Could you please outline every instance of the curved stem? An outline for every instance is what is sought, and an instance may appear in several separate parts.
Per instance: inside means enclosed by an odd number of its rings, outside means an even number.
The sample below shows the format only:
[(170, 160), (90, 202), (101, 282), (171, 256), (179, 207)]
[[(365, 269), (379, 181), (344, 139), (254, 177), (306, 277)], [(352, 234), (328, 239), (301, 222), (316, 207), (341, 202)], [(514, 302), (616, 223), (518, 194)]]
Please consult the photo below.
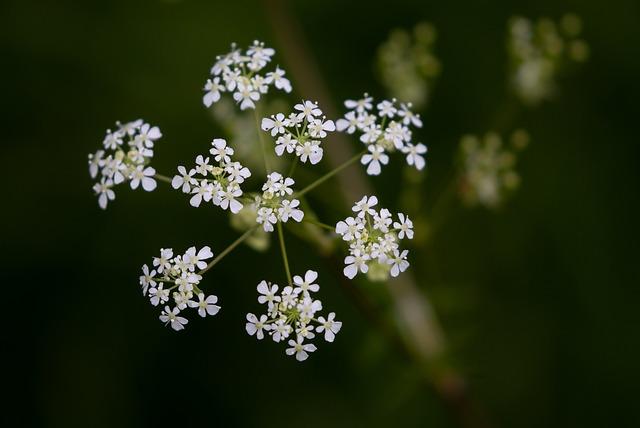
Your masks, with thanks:
[(303, 223), (307, 223), (312, 224), (318, 227), (323, 228), (330, 231), (335, 232), (335, 227), (326, 224), (315, 220), (306, 218), (308, 216), (305, 216), (304, 220), (303, 218)]
[(214, 266), (236, 247), (250, 236), (250, 234), (259, 226), (256, 226), (248, 230), (225, 249), (206, 266), (206, 267), (197, 273), (200, 275), (202, 275)]
[(359, 153), (348, 160), (334, 169), (307, 186), (300, 191), (296, 193), (297, 198), (298, 197), (302, 196), (335, 175), (349, 166), (355, 162), (359, 160), (362, 155), (367, 152), (366, 148), (365, 150)]
[(277, 225), (279, 241), (283, 259), (285, 269), (287, 277), (288, 283), (290, 286), (292, 283), (292, 279), (290, 271), (288, 259), (285, 246), (283, 233), (282, 222), (278, 221)]

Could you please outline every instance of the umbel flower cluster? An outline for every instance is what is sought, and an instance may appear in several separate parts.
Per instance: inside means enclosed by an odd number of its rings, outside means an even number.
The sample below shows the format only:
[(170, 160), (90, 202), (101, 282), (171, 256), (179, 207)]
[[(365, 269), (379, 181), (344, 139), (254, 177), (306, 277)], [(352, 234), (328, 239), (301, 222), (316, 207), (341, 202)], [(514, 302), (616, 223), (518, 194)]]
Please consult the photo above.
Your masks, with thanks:
[(336, 233), (341, 236), (343, 240), (349, 243), (349, 254), (345, 259), (344, 275), (352, 280), (359, 272), (367, 273), (371, 267), (377, 269), (373, 278), (380, 277), (385, 278), (388, 271), (392, 277), (396, 277), (408, 268), (410, 264), (407, 260), (408, 250), (401, 250), (399, 246), (399, 240), (414, 238), (413, 224), (409, 217), (401, 213), (397, 214), (397, 221), (393, 220), (391, 212), (387, 208), (375, 209), (378, 201), (375, 196), (365, 196), (353, 206), (354, 217), (348, 217), (336, 224)]
[(511, 58), (513, 87), (516, 93), (524, 103), (534, 105), (552, 96), (556, 86), (556, 78), (559, 72), (570, 62), (583, 62), (588, 58), (589, 52), (588, 44), (578, 37), (581, 33), (582, 25), (580, 18), (572, 14), (566, 14), (558, 24), (547, 18), (543, 18), (534, 23), (527, 18), (519, 17), (512, 18), (509, 24), (509, 31), (508, 50)]
[(474, 135), (466, 135), (462, 137), (459, 150), (460, 162), (459, 182), (461, 195), (464, 202), (469, 206), (479, 205), (489, 208), (495, 208), (499, 206), (507, 195), (519, 186), (520, 178), (515, 168), (517, 157), (517, 153), (525, 148), (529, 141), (529, 137), (525, 130), (518, 130), (513, 132), (508, 145), (504, 144), (500, 135), (491, 131), (481, 138)]
[(233, 98), (240, 106), (241, 110), (255, 108), (255, 103), (260, 100), (261, 96), (268, 93), (269, 87), (273, 86), (288, 93), (292, 90), (290, 82), (285, 76), (285, 72), (277, 66), (275, 70), (264, 74), (260, 74), (269, 63), (275, 53), (274, 49), (266, 47), (263, 42), (256, 41), (244, 51), (237, 48), (235, 44), (231, 44), (231, 51), (225, 55), (218, 56), (210, 72), (211, 78), (207, 80), (204, 89), (203, 103), (208, 107), (219, 100), (222, 92), (229, 92), (233, 94)]
[(251, 176), (250, 170), (238, 162), (232, 161), (231, 157), (234, 153), (233, 148), (229, 147), (224, 139), (217, 138), (212, 141), (210, 152), (212, 160), (218, 164), (214, 165), (210, 164), (210, 157), (198, 155), (195, 162), (196, 166), (188, 171), (184, 166), (178, 166), (178, 174), (173, 177), (171, 184), (174, 189), (180, 189), (184, 193), (191, 194), (190, 203), (193, 207), (199, 207), (202, 201), (211, 202), (225, 210), (229, 209), (233, 214), (237, 213), (243, 208), (243, 204), (237, 200), (243, 195), (240, 185)]
[(114, 186), (129, 181), (132, 189), (136, 189), (141, 185), (144, 190), (151, 191), (158, 185), (154, 179), (155, 172), (154, 168), (147, 166), (154, 154), (153, 149), (155, 143), (162, 135), (158, 127), (149, 125), (141, 119), (126, 123), (116, 122), (117, 129), (115, 131), (107, 130), (103, 143), (103, 149), (89, 155), (89, 171), (92, 178), (99, 178), (99, 182), (95, 183), (93, 189), (98, 198), (99, 206), (105, 210), (109, 201), (115, 199)]
[(299, 362), (308, 359), (308, 354), (316, 350), (316, 346), (309, 342), (318, 334), (323, 334), (326, 342), (333, 342), (336, 334), (341, 330), (342, 322), (335, 320), (335, 312), (329, 313), (326, 319), (316, 314), (323, 309), (321, 301), (314, 298), (312, 294), (318, 291), (320, 287), (315, 282), (318, 277), (317, 272), (308, 269), (303, 277), (297, 275), (293, 277), (293, 285), (281, 288), (276, 284), (272, 284), (263, 280), (257, 285), (258, 297), (258, 303), (266, 305), (266, 313), (259, 316), (249, 312), (246, 317), (247, 321), (245, 328), (248, 334), (262, 340), (267, 334), (275, 342), (285, 342), (289, 345), (286, 351), (286, 355), (294, 355)]
[(263, 195), (255, 197), (254, 206), (257, 215), (256, 219), (257, 223), (261, 224), (265, 232), (271, 232), (274, 230), (273, 226), (280, 222), (285, 223), (291, 218), (297, 222), (301, 222), (304, 216), (303, 211), (298, 208), (300, 205), (299, 199), (291, 198), (293, 191), (291, 187), (295, 182), (291, 177), (283, 177), (280, 173), (274, 172), (267, 176), (267, 180), (262, 187)]
[(383, 100), (376, 104), (374, 113), (374, 100), (366, 92), (361, 100), (345, 100), (345, 106), (350, 110), (340, 119), (336, 123), (338, 131), (343, 131), (349, 134), (360, 133), (359, 139), (367, 148), (361, 159), (361, 163), (367, 166), (366, 172), (370, 175), (380, 175), (383, 166), (389, 163), (388, 153), (399, 151), (406, 155), (407, 164), (421, 170), (425, 167), (424, 155), (427, 150), (426, 146), (420, 143), (413, 145), (411, 127), (422, 128), (422, 121), (419, 115), (411, 112), (411, 104), (398, 104), (397, 99)]
[[(218, 313), (221, 307), (216, 305), (218, 298), (214, 295), (206, 296), (198, 286), (203, 277), (199, 274), (208, 267), (205, 261), (213, 257), (210, 247), (206, 246), (197, 251), (195, 247), (190, 247), (184, 254), (174, 256), (172, 249), (160, 249), (160, 256), (153, 259), (153, 267), (150, 271), (148, 265), (143, 265), (140, 280), (143, 295), (148, 296), (152, 306), (165, 305), (159, 319), (166, 324), (170, 324), (171, 328), (177, 331), (182, 330), (189, 321), (179, 314), (187, 308), (195, 308), (201, 317), (212, 316)], [(173, 307), (167, 305), (170, 300)]]
[(263, 131), (269, 131), (272, 137), (277, 137), (275, 151), (278, 156), (282, 156), (284, 152), (293, 153), (304, 163), (308, 161), (312, 164), (316, 164), (322, 159), (323, 153), (320, 139), (325, 138), (328, 133), (336, 130), (333, 120), (327, 120), (317, 102), (304, 101), (294, 106), (295, 112), (290, 113), (286, 118), (282, 112), (267, 118), (263, 118), (261, 126)]
[(396, 29), (391, 32), (387, 40), (379, 47), (377, 55), (377, 66), (382, 84), (386, 87), (392, 96), (410, 102), (418, 109), (424, 107), (427, 103), (434, 83), (441, 70), (440, 62), (433, 53), (433, 49), (436, 38), (436, 29), (430, 24), (422, 21), (414, 27), (412, 32), (402, 29)]
[[(209, 202), (227, 211), (236, 227), (242, 228), (243, 234), (214, 257), (210, 247), (190, 247), (182, 254), (175, 254), (171, 248), (163, 248), (150, 264), (143, 265), (140, 280), (142, 291), (152, 305), (162, 308), (158, 319), (176, 331), (184, 330), (189, 321), (185, 315), (192, 308), (203, 318), (219, 313), (218, 296), (202, 291), (205, 274), (239, 245), (260, 242), (254, 246), (266, 250), (272, 234), (276, 229), (286, 280), (283, 287), (263, 281), (258, 285), (258, 302), (266, 305), (266, 313), (259, 316), (247, 314), (246, 332), (261, 339), (267, 334), (273, 341), (287, 343), (286, 353), (303, 362), (317, 348), (311, 341), (319, 334), (330, 343), (343, 326), (332, 311), (326, 317), (318, 315), (324, 306), (314, 295), (319, 291), (317, 271), (307, 270), (303, 276), (291, 276), (284, 235), (285, 226), (290, 220), (309, 223), (309, 228), (290, 228), (295, 234), (313, 229), (313, 236), (328, 240), (341, 238), (349, 243), (349, 255), (345, 260), (344, 274), (351, 279), (359, 272), (378, 271), (380, 276), (397, 276), (408, 268), (407, 251), (399, 248), (399, 240), (413, 238), (412, 221), (403, 214), (398, 214), (396, 222), (387, 209), (376, 209), (376, 196), (366, 196), (352, 207), (355, 214), (333, 227), (306, 216), (301, 203), (303, 196), (361, 158), (358, 155), (320, 176), (296, 193), (293, 189), (296, 164), (312, 167), (320, 162), (323, 156), (322, 140), (337, 129), (352, 134), (357, 131), (366, 148), (361, 159), (369, 174), (380, 174), (381, 165), (388, 163), (388, 152), (401, 151), (409, 164), (423, 170), (426, 146), (412, 143), (412, 127), (422, 127), (421, 118), (410, 110), (411, 105), (384, 100), (374, 105), (371, 97), (344, 103), (351, 111), (336, 123), (325, 116), (317, 103), (304, 99), (294, 105), (291, 114), (278, 113), (261, 119), (254, 107), (271, 85), (286, 92), (293, 90), (283, 71), (278, 67), (262, 76), (275, 51), (256, 41), (244, 52), (232, 45), (232, 52), (217, 58), (205, 89), (204, 103), (208, 106), (220, 100), (222, 92), (231, 92), (240, 110), (254, 109), (254, 137), (264, 149), (262, 138), (265, 132), (274, 138), (277, 160), (283, 162), (285, 153), (294, 155), (289, 163), (289, 172), (284, 174), (269, 167), (268, 151), (262, 150), (266, 180), (259, 189), (245, 191), (253, 175), (250, 169), (236, 160), (237, 150), (221, 138), (213, 138), (208, 155), (197, 155), (193, 167), (177, 166), (177, 174), (171, 177), (159, 174), (148, 165), (153, 155), (154, 144), (162, 135), (159, 129), (140, 120), (118, 125), (116, 132), (108, 131), (101, 150), (89, 156), (89, 171), (92, 178), (101, 178), (94, 188), (103, 209), (115, 196), (111, 187), (128, 180), (134, 189), (141, 185), (147, 192), (155, 189), (159, 180), (188, 195), (190, 206), (199, 207)], [(305, 202), (305, 210), (313, 209)]]

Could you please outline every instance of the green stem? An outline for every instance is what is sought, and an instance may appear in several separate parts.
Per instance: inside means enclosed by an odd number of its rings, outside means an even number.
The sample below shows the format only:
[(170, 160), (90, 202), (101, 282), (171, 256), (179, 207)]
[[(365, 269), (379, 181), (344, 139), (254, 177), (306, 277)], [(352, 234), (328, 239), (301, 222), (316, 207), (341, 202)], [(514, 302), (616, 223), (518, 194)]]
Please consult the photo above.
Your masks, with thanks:
[(369, 150), (365, 149), (333, 170), (329, 172), (312, 183), (300, 191), (296, 193), (296, 196), (299, 197), (305, 194), (316, 187), (335, 175), (355, 162), (359, 160), (362, 155)]
[(267, 174), (270, 172), (267, 156), (267, 149), (263, 138), (257, 106), (253, 109), (257, 132), (262, 151), (265, 170)]
[(155, 173), (157, 174), (154, 174), (154, 178), (158, 179), (158, 180), (166, 182), (170, 184), (172, 182), (172, 178), (159, 174)]
[(277, 225), (279, 241), (283, 259), (285, 269), (287, 277), (288, 283), (290, 286), (292, 283), (292, 279), (290, 271), (288, 259), (285, 246), (283, 233), (282, 226), (282, 222), (278, 221)]
[(318, 227), (326, 229), (333, 232), (335, 231), (335, 227), (331, 226), (315, 220), (314, 219), (310, 219), (305, 216), (304, 220), (303, 218), (303, 223), (307, 223), (312, 224)]
[(288, 177), (292, 178), (297, 166), (299, 159), (296, 155), (296, 157), (294, 161), (293, 161), (289, 171), (287, 175)]
[(206, 267), (197, 273), (200, 275), (202, 275), (214, 266), (236, 247), (250, 236), (250, 234), (259, 226), (256, 226), (248, 230), (225, 249), (206, 266)]

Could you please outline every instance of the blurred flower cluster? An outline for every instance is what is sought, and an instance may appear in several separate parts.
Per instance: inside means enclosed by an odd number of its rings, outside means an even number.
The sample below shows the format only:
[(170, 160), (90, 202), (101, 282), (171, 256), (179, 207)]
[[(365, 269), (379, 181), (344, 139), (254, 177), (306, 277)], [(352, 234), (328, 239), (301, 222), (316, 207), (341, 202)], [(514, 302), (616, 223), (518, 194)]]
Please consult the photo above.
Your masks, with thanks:
[(525, 130), (516, 130), (511, 134), (508, 144), (504, 143), (501, 136), (493, 131), (481, 137), (470, 135), (463, 136), (460, 142), (459, 155), (459, 188), (462, 199), (469, 206), (479, 205), (488, 208), (497, 208), (509, 194), (519, 186), (520, 178), (515, 169), (517, 158), (517, 153), (526, 147), (529, 141), (529, 137)]
[(377, 66), (382, 84), (386, 87), (391, 96), (412, 103), (418, 109), (425, 107), (428, 101), (432, 87), (441, 70), (441, 64), (432, 51), (436, 40), (436, 30), (430, 23), (422, 22), (416, 25), (411, 32), (404, 29), (396, 29), (391, 32), (387, 40), (379, 46), (377, 56)]
[(557, 23), (548, 18), (542, 18), (535, 22), (523, 17), (513, 17), (509, 23), (509, 31), (507, 44), (511, 65), (511, 78), (514, 89), (519, 98), (526, 104), (535, 105), (551, 97), (556, 89), (556, 80), (560, 72), (571, 62), (583, 62), (589, 57), (589, 48), (585, 41), (579, 38), (582, 30), (582, 22), (578, 16), (571, 14), (567, 14)]

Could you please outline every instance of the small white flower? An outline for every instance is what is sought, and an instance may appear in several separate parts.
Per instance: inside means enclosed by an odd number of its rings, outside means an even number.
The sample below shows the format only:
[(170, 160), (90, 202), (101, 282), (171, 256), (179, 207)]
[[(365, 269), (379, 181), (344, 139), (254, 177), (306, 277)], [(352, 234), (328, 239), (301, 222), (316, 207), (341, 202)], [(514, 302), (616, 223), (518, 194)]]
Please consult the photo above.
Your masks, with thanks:
[(361, 159), (361, 163), (364, 165), (368, 165), (366, 172), (370, 175), (379, 175), (381, 171), (381, 165), (386, 165), (389, 161), (389, 157), (385, 154), (384, 149), (376, 144), (372, 144), (368, 146), (368, 151), (371, 153), (364, 154)]
[(157, 186), (157, 182), (153, 178), (155, 175), (155, 169), (151, 167), (146, 167), (145, 169), (142, 165), (138, 165), (133, 172), (131, 181), (130, 186), (134, 190), (142, 183), (143, 190), (150, 191), (154, 190)]
[(415, 147), (412, 143), (408, 143), (402, 150), (407, 156), (406, 157), (407, 164), (411, 166), (415, 166), (416, 169), (421, 170), (425, 167), (425, 161), (423, 156), (421, 156), (427, 152), (427, 147), (419, 142)]
[(368, 266), (366, 262), (371, 258), (366, 254), (361, 254), (360, 250), (355, 250), (352, 255), (347, 256), (344, 261), (346, 266), (343, 270), (344, 275), (350, 279), (352, 279), (357, 275), (358, 271), (365, 273), (368, 271)]
[(243, 194), (239, 187), (233, 187), (229, 186), (225, 191), (220, 191), (218, 194), (221, 200), (220, 207), (225, 210), (228, 208), (233, 214), (237, 214), (243, 207), (242, 203), (241, 203), (235, 199)]
[(269, 331), (272, 326), (265, 324), (268, 319), (266, 315), (263, 315), (258, 319), (254, 314), (250, 313), (246, 316), (247, 322), (245, 326), (247, 332), (251, 337), (255, 334), (257, 339), (262, 340), (264, 337), (264, 331)]
[(192, 185), (197, 184), (197, 181), (192, 177), (196, 173), (196, 169), (191, 169), (188, 173), (184, 166), (178, 166), (179, 175), (175, 175), (172, 180), (171, 184), (174, 189), (182, 188), (182, 193), (190, 193)]
[(354, 219), (353, 217), (348, 217), (343, 221), (339, 221), (336, 225), (336, 233), (342, 236), (343, 240), (348, 241), (360, 238), (361, 232), (365, 227), (360, 217)]
[(207, 91), (203, 97), (203, 102), (205, 106), (210, 107), (211, 105), (219, 100), (221, 96), (220, 93), (225, 91), (225, 86), (220, 84), (220, 77), (216, 77), (213, 79), (208, 79), (203, 90)]
[(115, 193), (112, 189), (113, 183), (111, 179), (106, 179), (103, 177), (100, 182), (95, 184), (93, 187), (95, 194), (98, 195), (98, 200), (100, 208), (106, 209), (108, 201), (115, 199)]
[(186, 318), (179, 316), (180, 311), (177, 307), (172, 310), (166, 305), (164, 310), (160, 316), (159, 319), (166, 324), (170, 323), (172, 328), (176, 331), (182, 330), (188, 322)]
[(199, 293), (198, 296), (199, 302), (190, 301), (189, 306), (193, 308), (198, 308), (198, 312), (201, 317), (206, 317), (207, 314), (211, 316), (216, 315), (222, 307), (215, 305), (218, 300), (217, 296), (211, 295), (205, 298), (204, 293)]
[(191, 265), (196, 267), (201, 270), (206, 268), (207, 264), (205, 260), (212, 258), (214, 255), (211, 250), (210, 246), (203, 246), (196, 254), (196, 247), (190, 247), (186, 252), (183, 258), (186, 262)]
[(318, 108), (317, 103), (312, 102), (307, 100), (303, 100), (302, 102), (295, 105), (293, 109), (300, 111), (297, 116), (300, 119), (305, 119), (309, 122), (312, 122), (316, 116), (322, 116), (322, 111)]
[(413, 239), (414, 233), (413, 228), (413, 224), (409, 217), (404, 215), (403, 213), (398, 213), (399, 222), (393, 222), (393, 226), (398, 232), (398, 239), (404, 239), (405, 235), (409, 239)]
[(406, 259), (408, 252), (407, 250), (404, 250), (400, 253), (397, 249), (394, 252), (394, 257), (389, 259), (388, 262), (391, 266), (391, 270), (390, 272), (391, 276), (396, 277), (402, 272), (403, 272), (409, 267), (409, 263)]
[(378, 104), (377, 105), (377, 109), (379, 110), (379, 114), (382, 118), (383, 117), (385, 116), (389, 118), (393, 118), (397, 112), (397, 110), (394, 105), (393, 102), (391, 102), (387, 100), (383, 100), (383, 101)]
[(211, 143), (213, 147), (210, 150), (210, 154), (214, 155), (214, 159), (219, 162), (228, 163), (231, 161), (230, 156), (234, 154), (234, 150), (230, 147), (227, 146), (226, 140), (220, 138), (216, 138)]
[(304, 216), (304, 212), (297, 208), (300, 204), (299, 200), (295, 199), (290, 200), (284, 200), (281, 202), (281, 206), (278, 210), (278, 214), (281, 221), (287, 222), (289, 218), (293, 218), (297, 222), (301, 222)]
[(268, 283), (264, 280), (259, 283), (257, 287), (257, 291), (261, 294), (258, 298), (258, 302), (262, 304), (267, 303), (270, 312), (273, 308), (274, 304), (280, 302), (281, 298), (275, 294), (278, 290), (278, 284), (273, 284), (270, 288)]
[(373, 98), (369, 97), (367, 93), (365, 93), (363, 98), (359, 100), (346, 100), (344, 104), (349, 109), (355, 109), (357, 113), (361, 113), (367, 110), (371, 110), (373, 106), (372, 105)]
[(290, 134), (286, 134), (281, 136), (276, 140), (276, 144), (275, 151), (278, 156), (282, 156), (285, 150), (288, 153), (293, 153), (296, 149), (298, 142), (297, 140), (293, 138)]
[(376, 211), (372, 208), (378, 204), (378, 200), (376, 196), (369, 196), (371, 197), (364, 196), (361, 200), (356, 203), (352, 208), (353, 212), (357, 213), (358, 217), (363, 218), (367, 213), (371, 215), (376, 214)]
[(155, 283), (154, 276), (156, 275), (156, 271), (154, 270), (149, 271), (149, 267), (145, 264), (142, 268), (143, 274), (140, 278), (140, 284), (142, 287), (143, 296), (147, 294), (147, 290), (149, 286), (154, 287), (156, 286), (156, 281)]
[(161, 249), (160, 252), (161, 253), (160, 257), (154, 257), (153, 262), (153, 266), (156, 267), (157, 272), (161, 274), (166, 270), (171, 268), (171, 263), (170, 261), (173, 257), (173, 249)]
[(317, 319), (320, 323), (316, 330), (319, 333), (325, 332), (324, 337), (327, 342), (333, 342), (335, 338), (335, 334), (339, 332), (342, 326), (342, 322), (334, 320), (335, 316), (335, 312), (330, 312), (326, 320), (322, 316)]
[(283, 113), (279, 113), (269, 118), (262, 118), (261, 129), (264, 131), (271, 131), (271, 136), (275, 137), (276, 135), (285, 133), (286, 119)]
[(305, 360), (308, 358), (308, 354), (317, 350), (316, 346), (312, 344), (303, 344), (304, 338), (298, 335), (297, 341), (289, 340), (288, 344), (291, 347), (286, 349), (286, 354), (291, 356), (295, 354), (296, 360), (300, 361), (300, 362)]
[(317, 292), (319, 289), (319, 285), (313, 282), (318, 278), (318, 273), (312, 270), (308, 270), (305, 274), (304, 279), (302, 277), (297, 275), (293, 277), (293, 282), (296, 287), (294, 288), (294, 292), (301, 293), (306, 296), (311, 292)]

